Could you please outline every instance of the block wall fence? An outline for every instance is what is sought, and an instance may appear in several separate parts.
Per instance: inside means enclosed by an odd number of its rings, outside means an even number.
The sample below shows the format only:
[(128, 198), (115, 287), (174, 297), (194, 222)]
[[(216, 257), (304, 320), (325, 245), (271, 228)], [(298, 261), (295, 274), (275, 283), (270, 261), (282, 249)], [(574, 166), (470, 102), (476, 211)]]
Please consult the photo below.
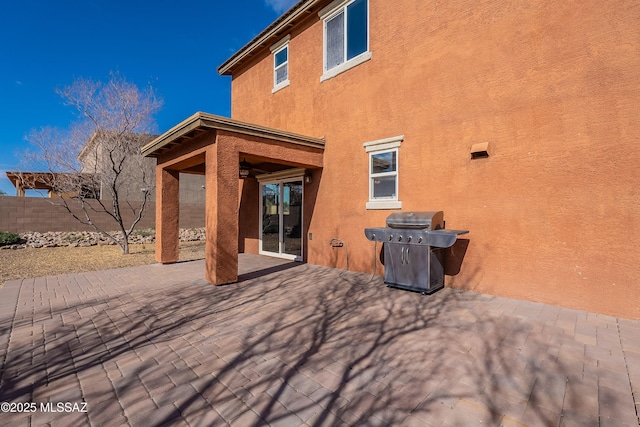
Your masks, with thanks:
[[(79, 231), (93, 231), (93, 227), (82, 224), (72, 217), (63, 207), (51, 203), (51, 199), (24, 197), (0, 196), (0, 231), (16, 233), (34, 232)], [(204, 199), (201, 203), (191, 203), (181, 202), (180, 207), (180, 228), (191, 228), (204, 227), (205, 221)], [(155, 228), (155, 202), (152, 201), (147, 207), (144, 215), (136, 229)], [(112, 231), (116, 229), (115, 223), (107, 214), (93, 214), (92, 219), (99, 227)], [(125, 225), (130, 224), (133, 219), (133, 214), (125, 209), (123, 214), (125, 219)], [(81, 216), (82, 213), (80, 207), (72, 206), (77, 215)], [(97, 203), (94, 201), (87, 201), (91, 203)]]

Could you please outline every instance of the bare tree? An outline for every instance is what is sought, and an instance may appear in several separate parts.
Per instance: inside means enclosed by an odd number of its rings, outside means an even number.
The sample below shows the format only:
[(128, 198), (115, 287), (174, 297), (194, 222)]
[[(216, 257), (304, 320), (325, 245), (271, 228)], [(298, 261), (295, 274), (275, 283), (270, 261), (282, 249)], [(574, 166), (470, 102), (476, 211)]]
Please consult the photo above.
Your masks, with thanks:
[[(91, 226), (119, 245), (124, 255), (129, 253), (129, 236), (141, 219), (153, 193), (154, 180), (154, 161), (141, 156), (140, 147), (152, 139), (155, 128), (153, 116), (163, 104), (152, 87), (142, 90), (116, 73), (112, 73), (107, 83), (80, 78), (57, 92), (67, 104), (78, 110), (79, 120), (65, 130), (48, 127), (31, 131), (27, 138), (34, 149), (23, 154), (23, 169), (37, 172), (20, 172), (21, 185), (27, 189), (46, 189), (49, 193), (50, 201), (63, 207), (80, 223)], [(116, 234), (96, 224), (95, 217), (106, 215), (112, 219)], [(126, 224), (125, 211), (130, 220)]]

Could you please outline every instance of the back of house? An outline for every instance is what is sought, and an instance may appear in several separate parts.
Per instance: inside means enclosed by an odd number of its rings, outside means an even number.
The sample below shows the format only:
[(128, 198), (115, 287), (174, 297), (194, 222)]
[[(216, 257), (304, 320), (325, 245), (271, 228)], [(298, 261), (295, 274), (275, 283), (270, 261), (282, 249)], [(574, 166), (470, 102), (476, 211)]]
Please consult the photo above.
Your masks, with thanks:
[[(322, 166), (298, 170), (295, 161), (239, 154), (237, 160), (245, 174), (233, 215), (239, 214), (238, 250), (301, 258), (310, 263), (381, 274), (380, 247), (364, 237), (363, 228), (381, 226), (392, 212), (443, 211), (447, 228), (471, 230), (447, 251), (446, 286), (640, 319), (640, 257), (636, 248), (640, 232), (640, 172), (640, 126), (640, 3), (630, 0), (573, 2), (464, 0), (453, 2), (429, 0), (301, 0), (218, 68), (219, 74), (232, 76), (232, 125), (246, 134), (255, 129), (276, 129), (323, 140)], [(219, 133), (228, 123), (196, 115), (179, 132), (215, 127)]]

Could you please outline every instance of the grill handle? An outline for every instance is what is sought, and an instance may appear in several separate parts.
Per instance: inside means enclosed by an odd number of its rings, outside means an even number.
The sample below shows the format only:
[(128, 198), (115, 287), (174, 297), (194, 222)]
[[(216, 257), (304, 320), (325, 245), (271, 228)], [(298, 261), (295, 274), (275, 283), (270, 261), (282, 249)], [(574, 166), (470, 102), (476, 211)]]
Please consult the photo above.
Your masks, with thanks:
[(401, 264), (409, 264), (410, 260), (409, 259), (409, 251), (410, 247), (401, 247)]

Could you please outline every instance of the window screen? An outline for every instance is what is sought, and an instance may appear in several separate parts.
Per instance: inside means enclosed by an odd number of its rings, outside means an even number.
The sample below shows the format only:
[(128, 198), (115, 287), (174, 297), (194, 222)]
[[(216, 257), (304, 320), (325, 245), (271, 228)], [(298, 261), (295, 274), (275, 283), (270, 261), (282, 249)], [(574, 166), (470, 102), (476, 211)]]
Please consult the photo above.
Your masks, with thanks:
[(368, 0), (355, 0), (340, 10), (337, 14), (333, 15), (325, 21), (325, 70), (329, 70), (367, 51), (368, 49)]

